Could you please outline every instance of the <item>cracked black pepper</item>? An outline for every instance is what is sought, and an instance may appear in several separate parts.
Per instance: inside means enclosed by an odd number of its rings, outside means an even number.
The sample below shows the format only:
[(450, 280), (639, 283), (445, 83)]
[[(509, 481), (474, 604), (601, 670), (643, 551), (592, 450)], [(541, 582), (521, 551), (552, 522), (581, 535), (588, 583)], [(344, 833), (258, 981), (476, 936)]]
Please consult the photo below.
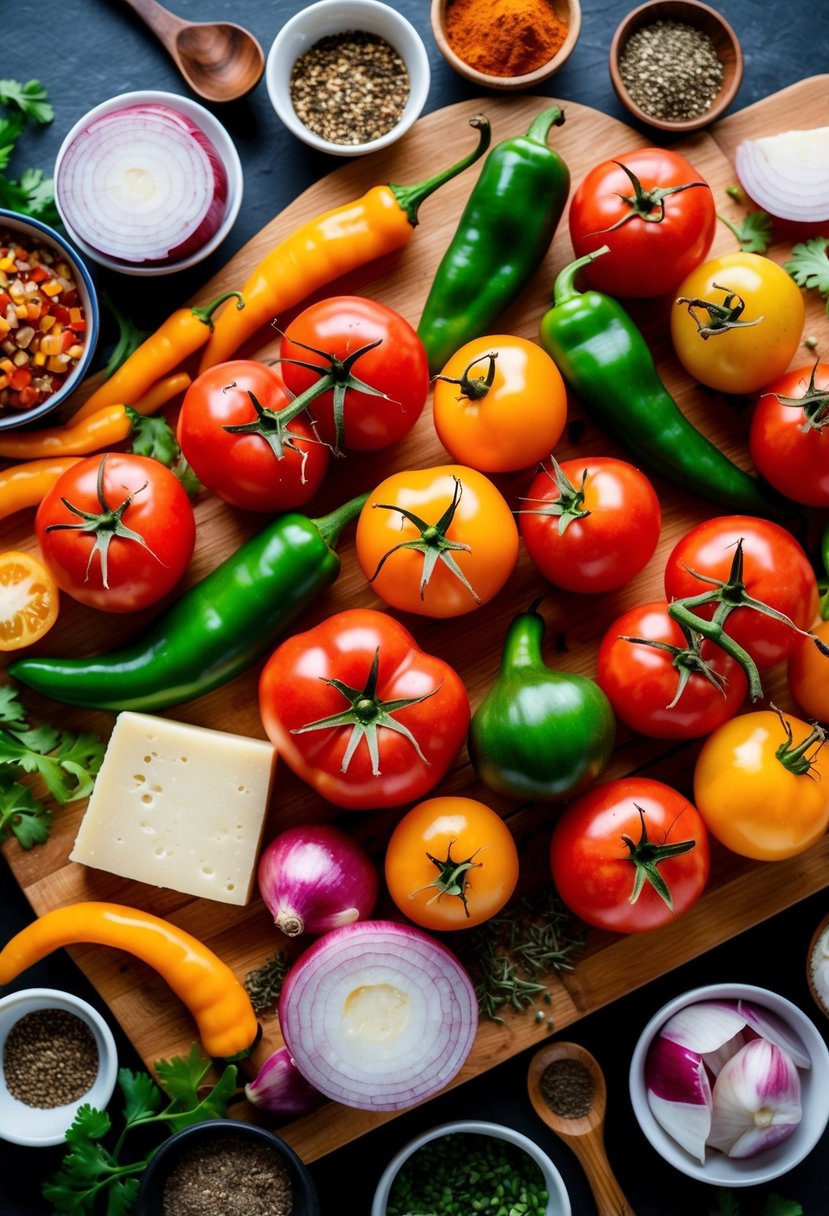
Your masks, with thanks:
[(293, 1209), (293, 1190), (288, 1168), (277, 1152), (268, 1145), (240, 1134), (230, 1133), (206, 1138), (204, 1142), (184, 1152), (165, 1182), (162, 1200), (163, 1216), (289, 1216)]
[(358, 145), (374, 141), (390, 131), (402, 117), (410, 92), (409, 76), (403, 59), (384, 38), (361, 31), (346, 31), (322, 38), (296, 60), (290, 78), (291, 101), (298, 118), (311, 131), (329, 142), (344, 145)]
[(46, 1008), (26, 1013), (12, 1026), (5, 1040), (3, 1052), (3, 1068), (6, 1085), (11, 1095), (27, 1105), (41, 1109), (50, 1109), (68, 1104), (82, 1097), (94, 1084), (99, 1068), (99, 1057), (96, 1041), (88, 1025), (80, 1018), (66, 1010)]
[(710, 109), (722, 86), (724, 70), (711, 38), (703, 31), (683, 22), (660, 20), (644, 26), (637, 30), (627, 39), (619, 59), (619, 72), (633, 102), (650, 117), (668, 121), (690, 120), (702, 116)]

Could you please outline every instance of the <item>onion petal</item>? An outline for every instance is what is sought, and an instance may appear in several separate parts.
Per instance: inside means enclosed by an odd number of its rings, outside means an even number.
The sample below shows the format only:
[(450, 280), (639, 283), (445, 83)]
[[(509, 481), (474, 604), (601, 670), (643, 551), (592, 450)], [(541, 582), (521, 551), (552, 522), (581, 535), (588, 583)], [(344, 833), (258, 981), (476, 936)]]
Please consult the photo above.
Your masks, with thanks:
[(779, 1143), (795, 1131), (802, 1118), (800, 1079), (794, 1062), (784, 1050), (762, 1038), (755, 1038), (748, 1043), (722, 1067), (713, 1088), (713, 1108), (711, 1130), (707, 1143), (735, 1158), (750, 1157)]
[(271, 1113), (289, 1116), (300, 1116), (317, 1108), (324, 1100), (324, 1096), (305, 1079), (296, 1067), (287, 1048), (283, 1046), (272, 1053), (262, 1065), (254, 1080), (244, 1086), (245, 1095), (252, 1104)]
[(700, 1163), (704, 1163), (706, 1144), (711, 1125), (712, 1093), (707, 1073), (700, 1055), (660, 1034), (654, 1039), (645, 1061), (645, 1081), (649, 1106), (656, 1120), (673, 1139)]
[(801, 1040), (781, 1018), (769, 1010), (741, 1000), (739, 1004), (740, 1012), (746, 1022), (758, 1035), (786, 1051), (798, 1068), (811, 1069), (811, 1060), (807, 1050)]
[(829, 220), (829, 126), (808, 130), (793, 130), (752, 140), (743, 140), (736, 149), (735, 166), (739, 180), (754, 202), (777, 218), (798, 222), (821, 222)]
[(702, 1058), (709, 1075), (716, 1078), (724, 1065), (749, 1039), (754, 1037), (754, 1031), (747, 1032), (745, 1027), (716, 1051), (703, 1053)]
[(355, 1108), (380, 1111), (406, 1109), (444, 1089), (459, 1071), (474, 1044), (478, 1012), (474, 988), (463, 966), (445, 946), (415, 927), (390, 921), (366, 920), (334, 929), (317, 940), (292, 966), (283, 984), (279, 1005), (280, 1028), (294, 1062), (307, 1081), (331, 1099)]
[(702, 1055), (706, 1053), (717, 1051), (744, 1027), (746, 1021), (736, 1001), (710, 1001), (695, 1003), (682, 1008), (671, 1017), (660, 1030), (661, 1036)]

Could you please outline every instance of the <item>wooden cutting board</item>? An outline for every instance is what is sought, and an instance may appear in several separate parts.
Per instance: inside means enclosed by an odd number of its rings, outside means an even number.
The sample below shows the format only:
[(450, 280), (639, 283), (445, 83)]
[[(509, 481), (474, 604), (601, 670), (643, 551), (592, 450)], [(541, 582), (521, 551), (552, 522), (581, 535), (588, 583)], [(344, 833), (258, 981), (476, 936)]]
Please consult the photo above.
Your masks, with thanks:
[[(801, 857), (771, 865), (749, 863), (714, 845), (711, 886), (693, 911), (655, 934), (625, 937), (593, 931), (572, 974), (549, 980), (556, 1033), (589, 1013), (823, 887), (829, 882), (829, 837)], [(405, 620), (422, 646), (450, 661), (462, 675), (475, 706), (495, 678), (503, 638), (512, 617), (543, 593), (550, 664), (593, 676), (596, 648), (606, 628), (622, 610), (660, 595), (664, 559), (682, 532), (717, 511), (654, 477), (663, 502), (663, 528), (659, 550), (643, 574), (615, 595), (571, 597), (546, 585), (523, 553), (512, 581), (489, 606), (456, 621)], [(81, 899), (112, 899), (164, 915), (204, 940), (242, 977), (282, 947), (261, 900), (240, 910), (121, 880), (67, 861), (84, 807), (59, 812), (49, 843), (25, 853), (8, 841), (4, 854), (36, 913)], [(465, 154), (476, 140), (467, 120), (480, 109), (491, 118), (494, 142), (523, 132), (551, 98), (497, 96), (428, 114), (395, 149), (349, 163), (303, 193), (232, 259), (199, 294), (199, 303), (241, 283), (271, 245), (309, 217), (360, 196), (368, 187), (383, 181), (415, 182)], [(129, 956), (101, 948), (79, 947), (71, 952), (147, 1063), (187, 1052), (196, 1032), (188, 1013), (155, 973)], [(332, 285), (325, 294), (349, 292), (377, 297), (416, 324), (431, 281), (478, 171), (473, 168), (425, 202), (410, 246)], [(731, 161), (738, 139), (815, 123), (828, 91), (829, 75), (805, 80), (676, 145), (711, 184), (719, 212), (735, 219), (741, 212), (724, 191), (736, 179)], [(689, 417), (735, 460), (746, 465), (747, 417), (690, 383), (672, 356), (664, 302), (638, 302), (630, 310), (648, 337), (665, 381)], [(371, 489), (392, 470), (446, 463), (427, 407), (412, 436), (390, 452), (351, 458), (334, 466), (328, 483), (307, 513), (319, 514), (356, 493)], [(338, 821), (357, 834), (379, 860), (398, 813), (347, 815), (324, 803), (282, 768), (270, 807), (266, 839), (297, 821)], [(574, 187), (595, 161), (646, 145), (648, 139), (606, 115), (568, 101), (565, 124), (550, 137), (571, 170)], [(167, 712), (174, 719), (264, 738), (255, 700), (258, 668), (207, 696)], [(327, 1104), (318, 1112), (279, 1129), (305, 1160), (315, 1160), (393, 1117)], [(645, 772), (688, 793), (697, 746), (643, 740), (622, 729), (606, 777)], [(37, 648), (40, 653), (87, 654), (131, 636), (148, 618), (103, 617), (64, 598), (59, 624)], [(511, 804), (479, 785), (464, 753), (440, 788), (487, 800), (508, 819), (524, 859), (546, 856), (554, 810), (545, 806)], [(203, 493), (197, 507), (199, 540), (184, 586), (202, 577), (262, 523)], [(455, 1085), (545, 1038), (548, 1032), (527, 1013), (506, 1016), (505, 1025), (482, 1021), (473, 1050)], [(554, 275), (573, 255), (564, 221), (542, 267), (518, 302), (502, 316), (498, 329), (535, 338), (539, 319), (550, 304)], [(336, 584), (307, 612), (303, 628), (351, 605), (383, 607), (365, 583), (348, 536), (340, 544), (344, 570)], [(84, 713), (39, 700), (23, 691), (32, 719), (108, 735), (114, 719), (110, 713)], [(625, 456), (588, 423), (577, 445), (561, 442), (558, 459), (598, 452)], [(29, 515), (8, 520), (2, 528), (4, 548), (35, 549)], [(808, 293), (806, 332), (818, 336), (824, 356), (829, 349), (829, 324), (816, 293)], [(264, 1038), (254, 1064), (281, 1042), (275, 1017), (263, 1018)], [(512, 506), (530, 481), (528, 474), (497, 480)], [(782, 671), (767, 681), (767, 690), (783, 708), (791, 708)], [(276, 344), (265, 332), (244, 353), (265, 357), (276, 352)], [(712, 252), (733, 249), (733, 237), (721, 226)], [(787, 236), (770, 251), (781, 262), (792, 245)], [(566, 637), (566, 653), (559, 653), (552, 640)], [(582, 418), (576, 401), (570, 402), (570, 418)], [(812, 356), (804, 349), (794, 362), (807, 364)], [(377, 915), (393, 914), (383, 900)], [(91, 388), (78, 392), (78, 405)]]

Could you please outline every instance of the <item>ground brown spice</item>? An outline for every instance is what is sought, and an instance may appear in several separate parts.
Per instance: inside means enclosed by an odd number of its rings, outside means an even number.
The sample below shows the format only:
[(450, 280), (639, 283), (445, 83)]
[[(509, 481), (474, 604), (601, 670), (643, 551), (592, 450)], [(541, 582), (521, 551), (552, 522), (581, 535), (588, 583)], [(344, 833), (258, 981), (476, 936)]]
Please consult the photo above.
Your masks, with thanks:
[(541, 1076), (540, 1086), (543, 1097), (554, 1113), (564, 1118), (579, 1118), (588, 1114), (593, 1104), (594, 1092), (594, 1083), (588, 1068), (579, 1060), (571, 1058), (561, 1057), (548, 1064)]
[(293, 1207), (292, 1185), (287, 1166), (275, 1150), (259, 1140), (252, 1140), (241, 1134), (230, 1133), (207, 1138), (199, 1145), (185, 1152), (166, 1180), (163, 1193), (163, 1216), (289, 1216)]
[(99, 1069), (99, 1055), (94, 1035), (85, 1021), (67, 1010), (47, 1008), (26, 1013), (11, 1028), (6, 1038), (3, 1053), (3, 1069), (7, 1087), (12, 1096), (29, 1106), (41, 1109), (51, 1109), (74, 1102), (87, 1093), (94, 1083)]
[(446, 11), (445, 28), (447, 41), (457, 56), (476, 70), (488, 75), (508, 77), (524, 75), (540, 68), (556, 54), (566, 39), (568, 27), (557, 15), (550, 0), (450, 0)]

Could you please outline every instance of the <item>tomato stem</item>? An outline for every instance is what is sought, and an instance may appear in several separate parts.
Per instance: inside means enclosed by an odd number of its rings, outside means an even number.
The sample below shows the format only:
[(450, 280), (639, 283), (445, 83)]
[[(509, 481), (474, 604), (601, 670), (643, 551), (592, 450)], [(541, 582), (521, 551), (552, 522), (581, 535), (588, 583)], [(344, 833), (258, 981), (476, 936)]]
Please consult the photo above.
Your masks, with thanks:
[(426, 852), (427, 859), (438, 869), (438, 875), (428, 884), (410, 893), (409, 898), (413, 899), (420, 892), (434, 888), (435, 893), (427, 903), (437, 902), (444, 894), (459, 898), (463, 904), (466, 917), (470, 917), (466, 893), (468, 882), (466, 876), (469, 870), (483, 864), (473, 860), (485, 845), (478, 849), (465, 861), (457, 861), (451, 857), (451, 847), (456, 842), (453, 840), (448, 843), (446, 858), (441, 860)]
[[(440, 374), (435, 376), (433, 380), (439, 380), (444, 382), (458, 385), (461, 391), (458, 397), (459, 401), (465, 398), (469, 400), (478, 400), (486, 396), (490, 390), (494, 381), (495, 367), (498, 352), (488, 352), (487, 354), (476, 356), (467, 366), (459, 378), (454, 378)], [(482, 376), (470, 377), (471, 368), (485, 359), (489, 360), (486, 373)]]
[(673, 900), (669, 887), (659, 869), (659, 865), (665, 860), (688, 852), (695, 847), (696, 841), (691, 839), (682, 842), (657, 844), (649, 840), (643, 807), (633, 803), (640, 817), (641, 831), (639, 840), (635, 842), (624, 833), (621, 838), (628, 850), (628, 857), (624, 858), (635, 866), (634, 884), (629, 900), (632, 905), (637, 901), (646, 882), (654, 889), (669, 909), (673, 910)]
[[(816, 757), (826, 740), (826, 731), (818, 724), (813, 722), (811, 731), (798, 745), (794, 745), (791, 725), (778, 708), (772, 704), (771, 708), (778, 715), (787, 738), (777, 749), (775, 753), (776, 759), (788, 770), (797, 775), (811, 775)], [(806, 754), (815, 743), (817, 746), (812, 756)]]
[(705, 181), (695, 181), (670, 187), (655, 187), (649, 190), (645, 190), (635, 173), (622, 162), (614, 161), (617, 166), (625, 173), (631, 182), (634, 192), (633, 196), (618, 194), (618, 197), (629, 206), (630, 210), (614, 224), (591, 235), (598, 235), (613, 231), (636, 218), (648, 223), (662, 223), (666, 216), (664, 201), (666, 197), (696, 187), (710, 188)]
[[(690, 315), (697, 325), (698, 335), (704, 340), (732, 329), (752, 327), (760, 323), (765, 318), (759, 317), (752, 321), (740, 320), (745, 307), (745, 300), (735, 291), (723, 286), (713, 283), (713, 289), (724, 292), (724, 300), (720, 303), (698, 298), (679, 297), (676, 302), (686, 304)], [(708, 317), (707, 321), (702, 321), (697, 315), (694, 309), (700, 309), (706, 312)]]
[(557, 532), (559, 536), (563, 535), (570, 524), (576, 519), (587, 518), (592, 513), (583, 507), (587, 477), (587, 469), (583, 470), (580, 486), (576, 487), (572, 484), (552, 454), (548, 457), (551, 469), (544, 463), (541, 469), (553, 482), (560, 496), (556, 500), (522, 497), (518, 501), (540, 503), (540, 508), (520, 509), (514, 514), (535, 514), (545, 516), (559, 516)]

